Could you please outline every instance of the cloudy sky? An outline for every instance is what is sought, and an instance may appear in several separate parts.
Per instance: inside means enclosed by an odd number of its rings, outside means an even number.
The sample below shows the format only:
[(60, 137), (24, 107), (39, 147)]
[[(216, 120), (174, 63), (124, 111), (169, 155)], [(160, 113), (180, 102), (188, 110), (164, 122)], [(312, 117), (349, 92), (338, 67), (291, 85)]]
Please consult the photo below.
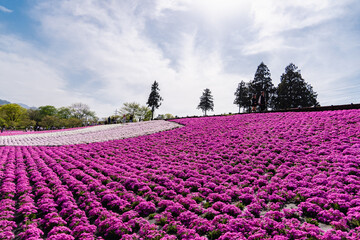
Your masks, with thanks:
[(360, 103), (360, 2), (356, 0), (292, 0), (112, 0), (0, 0), (0, 99), (16, 102), (38, 107), (43, 105), (66, 106), (76, 102), (86, 103), (101, 117), (111, 115), (126, 102), (138, 102), (145, 105), (154, 79), (159, 82), (161, 96), (165, 99), (156, 113), (169, 113), (180, 116), (203, 114), (196, 108), (203, 90), (208, 87), (213, 93), (215, 114), (237, 112), (237, 106), (233, 104), (237, 84), (242, 80), (247, 82), (253, 78), (258, 65), (263, 61), (270, 69), (273, 83), (277, 86), (286, 66), (292, 62), (298, 66), (304, 79), (314, 87), (321, 105)]

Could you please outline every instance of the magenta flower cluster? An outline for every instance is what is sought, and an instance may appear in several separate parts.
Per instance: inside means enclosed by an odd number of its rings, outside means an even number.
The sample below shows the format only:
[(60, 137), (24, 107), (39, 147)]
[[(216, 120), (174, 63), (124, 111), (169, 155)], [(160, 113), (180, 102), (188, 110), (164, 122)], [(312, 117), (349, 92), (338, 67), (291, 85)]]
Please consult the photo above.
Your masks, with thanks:
[(218, 239), (222, 240), (241, 239), (322, 239), (346, 239), (351, 240), (360, 239), (360, 110), (345, 110), (339, 111), (296, 113), (271, 113), (183, 119), (173, 120), (185, 127), (150, 135), (97, 143), (51, 147), (45, 146), (8, 146), (0, 148), (0, 239), (172, 239)]

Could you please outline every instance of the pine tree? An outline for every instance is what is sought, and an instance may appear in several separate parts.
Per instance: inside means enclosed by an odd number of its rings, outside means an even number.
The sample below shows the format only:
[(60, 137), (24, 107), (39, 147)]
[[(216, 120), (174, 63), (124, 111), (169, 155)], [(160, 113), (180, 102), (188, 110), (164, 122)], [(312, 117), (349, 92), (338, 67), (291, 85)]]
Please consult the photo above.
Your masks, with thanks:
[(239, 106), (239, 114), (240, 112), (241, 107), (245, 108), (250, 106), (249, 91), (248, 87), (247, 87), (245, 82), (243, 81), (241, 81), (238, 85), (238, 86), (235, 93), (234, 92), (235, 97), (234, 104)]
[(304, 81), (301, 75), (301, 71), (291, 62), (285, 69), (285, 73), (283, 73), (281, 77), (281, 81), (278, 86), (276, 90), (275, 107), (277, 109), (296, 108), (301, 107), (308, 107), (320, 105), (317, 101), (317, 94), (313, 90), (312, 86)]
[(267, 100), (269, 106), (271, 107), (273, 106), (272, 99), (273, 95), (275, 91), (275, 88), (272, 82), (270, 71), (266, 65), (262, 62), (261, 62), (256, 71), (254, 78), (249, 84), (249, 92), (251, 96), (254, 94), (256, 94), (258, 98), (263, 90), (265, 93), (265, 97)]
[(197, 108), (197, 109), (201, 109), (204, 113), (205, 117), (206, 116), (206, 112), (209, 110), (213, 111), (214, 105), (213, 100), (213, 96), (211, 95), (211, 91), (207, 88), (206, 88), (203, 93), (201, 97), (200, 98), (200, 102)]
[(151, 119), (153, 120), (154, 113), (155, 109), (157, 109), (160, 107), (161, 103), (162, 99), (163, 100), (159, 93), (160, 89), (158, 84), (155, 80), (151, 87), (151, 92), (148, 99), (147, 104), (151, 109), (152, 114)]

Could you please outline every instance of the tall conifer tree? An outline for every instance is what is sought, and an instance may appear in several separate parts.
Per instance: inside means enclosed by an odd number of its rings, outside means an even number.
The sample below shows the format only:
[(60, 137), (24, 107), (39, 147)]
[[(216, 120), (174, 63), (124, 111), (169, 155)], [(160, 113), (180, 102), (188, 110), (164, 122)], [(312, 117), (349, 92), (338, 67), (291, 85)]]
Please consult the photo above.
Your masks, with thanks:
[(200, 98), (200, 102), (197, 108), (197, 109), (201, 109), (204, 113), (205, 117), (208, 110), (209, 110), (213, 111), (214, 105), (213, 101), (213, 97), (210, 90), (207, 88), (206, 88), (203, 93), (203, 94)]
[(234, 92), (235, 97), (234, 104), (238, 105), (239, 109), (239, 114), (240, 112), (241, 107), (245, 108), (250, 106), (249, 91), (248, 87), (247, 87), (245, 82), (243, 81), (241, 81), (238, 85), (238, 86), (235, 93)]
[(159, 85), (155, 80), (151, 87), (151, 92), (148, 99), (147, 104), (151, 109), (152, 114), (151, 118), (153, 121), (154, 112), (156, 108), (157, 110), (160, 106), (163, 99), (160, 95), (159, 93), (160, 89), (159, 90)]
[(254, 78), (249, 84), (249, 91), (251, 95), (256, 94), (258, 98), (263, 90), (265, 93), (266, 100), (268, 104), (268, 106), (273, 107), (272, 98), (275, 91), (275, 88), (272, 82), (270, 71), (266, 65), (262, 62), (261, 63), (258, 67), (254, 76)]
[(304, 81), (301, 75), (301, 71), (291, 62), (285, 69), (285, 73), (283, 73), (281, 77), (281, 81), (278, 86), (276, 91), (275, 106), (276, 109), (296, 108), (301, 107), (308, 107), (320, 105), (317, 101), (317, 94), (313, 90), (312, 86)]

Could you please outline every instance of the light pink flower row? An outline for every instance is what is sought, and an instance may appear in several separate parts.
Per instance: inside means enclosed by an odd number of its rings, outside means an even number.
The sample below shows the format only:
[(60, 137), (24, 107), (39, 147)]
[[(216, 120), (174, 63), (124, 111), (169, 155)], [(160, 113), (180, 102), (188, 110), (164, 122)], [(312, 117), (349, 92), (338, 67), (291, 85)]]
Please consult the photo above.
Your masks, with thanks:
[(70, 131), (64, 131), (50, 132), (35, 134), (27, 134), (8, 136), (0, 136), (0, 146), (53, 146), (68, 145), (107, 141), (140, 136), (173, 129), (181, 126), (179, 124), (162, 120), (152, 121), (133, 123), (109, 125), (104, 125), (78, 129)]
[(3, 136), (21, 135), (30, 134), (34, 134), (49, 133), (65, 131), (71, 131), (79, 129), (87, 128), (93, 126), (86, 126), (82, 127), (69, 128), (61, 129), (50, 130), (36, 131), (30, 131), (26, 132), (22, 130), (7, 130), (1, 133), (0, 132), (0, 137)]

